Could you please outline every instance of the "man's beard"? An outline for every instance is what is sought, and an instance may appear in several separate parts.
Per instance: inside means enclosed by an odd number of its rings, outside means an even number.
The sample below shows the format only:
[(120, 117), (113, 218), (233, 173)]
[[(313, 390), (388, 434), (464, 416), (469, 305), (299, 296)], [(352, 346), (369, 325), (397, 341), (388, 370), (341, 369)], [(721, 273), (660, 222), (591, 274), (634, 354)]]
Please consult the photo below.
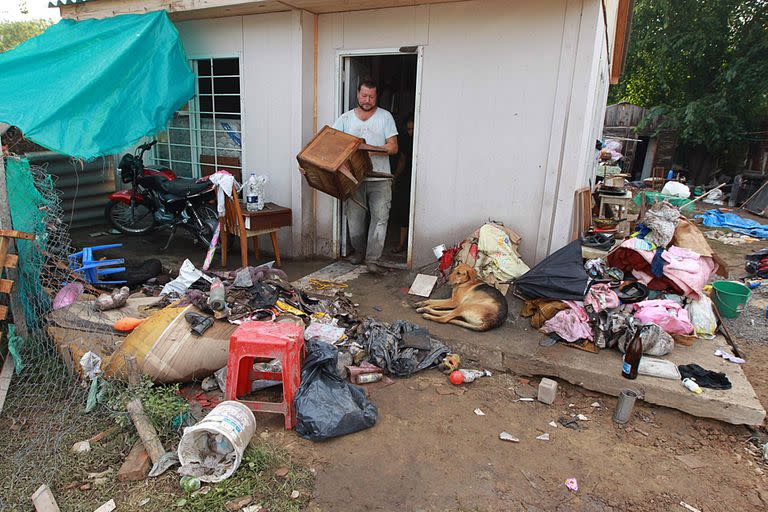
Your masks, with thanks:
[(365, 111), (369, 111), (373, 109), (374, 107), (375, 106), (358, 104), (359, 108), (360, 108)]

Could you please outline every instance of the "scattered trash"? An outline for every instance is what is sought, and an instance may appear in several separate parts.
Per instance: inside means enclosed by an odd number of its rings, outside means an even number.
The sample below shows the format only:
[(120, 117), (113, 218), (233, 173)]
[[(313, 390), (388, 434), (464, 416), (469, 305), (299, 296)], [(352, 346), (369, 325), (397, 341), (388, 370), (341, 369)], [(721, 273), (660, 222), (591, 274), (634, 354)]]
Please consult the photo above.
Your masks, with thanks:
[(452, 372), (451, 373), (449, 377), (450, 382), (455, 385), (459, 385), (463, 383), (464, 381), (464, 374), (457, 370), (456, 370)]
[(532, 398), (522, 397), (524, 398), (519, 398), (518, 401), (523, 402), (534, 402), (535, 400), (536, 399)]
[(53, 310), (57, 310), (65, 308), (77, 301), (84, 289), (84, 285), (80, 281), (76, 281), (67, 284), (59, 290), (54, 299), (52, 307)]
[(690, 505), (683, 501), (680, 501), (680, 505), (686, 509), (690, 512), (701, 512), (700, 510)]
[(404, 348), (399, 345), (404, 333), (414, 331), (422, 331), (428, 333), (427, 329), (411, 323), (399, 320), (391, 324), (382, 323), (368, 317), (362, 325), (362, 335), (358, 335), (358, 341), (369, 355), (372, 363), (393, 375), (400, 377), (404, 377), (439, 363), (450, 351), (446, 345), (430, 336), (430, 350), (420, 350), (413, 348)]
[(520, 442), (519, 438), (513, 436), (507, 432), (503, 431), (499, 434), (499, 438), (502, 440), (511, 442), (518, 443)]
[(96, 354), (88, 350), (81, 358), (79, 362), (86, 376), (91, 380), (95, 379), (98, 375), (102, 373), (101, 366), (102, 359)]
[(94, 512), (111, 512), (115, 510), (116, 508), (116, 504), (114, 500), (115, 499), (110, 499), (110, 500), (100, 506), (96, 509), (95, 508)]
[(110, 294), (105, 293), (100, 295), (94, 302), (94, 310), (99, 311), (105, 311), (119, 308), (125, 305), (130, 295), (130, 287), (124, 286), (119, 289), (113, 290)]
[(165, 285), (159, 294), (164, 295), (174, 292), (180, 295), (182, 295), (191, 285), (204, 276), (203, 272), (199, 270), (193, 265), (189, 259), (186, 259), (182, 264), (179, 270), (179, 276)]
[(70, 451), (74, 454), (81, 454), (89, 452), (91, 449), (90, 441), (87, 440), (83, 441), (75, 442)]
[(548, 424), (548, 425), (554, 427), (552, 428), (557, 428), (558, 426), (558, 424), (554, 421), (550, 421)]
[(479, 408), (475, 408), (474, 411), (475, 415), (480, 416), (485, 416), (485, 413)]
[(696, 381), (690, 378), (686, 378), (682, 380), (682, 383), (687, 389), (696, 394), (700, 394), (704, 391), (696, 382)]
[(492, 376), (491, 372), (487, 370), (460, 369), (459, 369), (458, 371), (462, 376), (461, 382), (466, 383), (470, 383), (475, 381), (476, 379), (487, 376)]
[(639, 393), (630, 389), (622, 389), (619, 394), (616, 408), (613, 417), (613, 421), (620, 424), (626, 423), (629, 419), (636, 400), (639, 396)]
[(565, 482), (566, 487), (571, 491), (576, 492), (578, 492), (579, 488), (579, 486), (576, 478), (568, 478)]
[(540, 402), (550, 405), (553, 403), (556, 397), (558, 385), (556, 381), (546, 378), (542, 378), (539, 384), (538, 389), (538, 395), (537, 397)]
[(230, 477), (240, 465), (245, 449), (256, 430), (256, 421), (252, 411), (242, 403), (235, 401), (225, 401), (216, 406), (206, 417), (196, 424), (185, 429), (178, 447), (178, 455), (181, 463), (180, 474), (199, 477), (203, 482), (218, 482)]
[(334, 346), (318, 341), (308, 340), (305, 345), (307, 353), (301, 372), (301, 383), (295, 397), (295, 405), (297, 420), (295, 431), (302, 437), (315, 441), (336, 437), (374, 426), (377, 418), (377, 407), (366, 398), (361, 388), (346, 382), (336, 373), (338, 351)]
[(128, 317), (124, 317), (114, 322), (113, 327), (115, 331), (122, 332), (131, 332), (142, 323), (143, 323), (145, 319), (136, 318)]
[(714, 355), (722, 358), (728, 361), (738, 364), (743, 364), (746, 362), (744, 359), (735, 356), (721, 349), (717, 349), (714, 351)]
[(291, 499), (298, 499), (300, 495), (300, 492), (296, 490), (294, 490), (293, 492), (292, 490), (291, 496), (290, 494)]
[(180, 460), (177, 451), (170, 451), (163, 454), (157, 462), (153, 466), (148, 475), (149, 477), (153, 478), (159, 476), (169, 469), (180, 464)]
[(408, 292), (409, 294), (428, 298), (431, 294), (434, 287), (437, 281), (438, 277), (424, 274), (418, 274), (414, 280)]
[(201, 488), (202, 483), (200, 478), (194, 476), (186, 475), (181, 477), (179, 484), (181, 489), (186, 492), (190, 493), (197, 490)]
[(36, 511), (43, 512), (58, 512), (60, 509), (50, 488), (45, 484), (43, 484), (32, 494), (31, 499)]
[(590, 404), (592, 408), (597, 408), (601, 407), (600, 403), (598, 402), (592, 402), (594, 403)]
[(381, 381), (384, 377), (382, 369), (365, 361), (364, 361), (358, 366), (346, 366), (346, 369), (349, 375), (350, 381), (355, 384), (366, 384)]
[(99, 479), (107, 476), (113, 473), (114, 472), (112, 468), (109, 468), (105, 470), (100, 472), (92, 473), (88, 473), (87, 475), (87, 479), (92, 480)]
[(304, 337), (306, 340), (313, 339), (320, 340), (331, 344), (335, 344), (342, 340), (346, 339), (346, 328), (336, 326), (329, 324), (314, 321), (304, 330)]
[(290, 470), (289, 468), (285, 467), (281, 467), (275, 471), (275, 476), (278, 478), (284, 478), (289, 474)]
[(588, 417), (582, 414), (577, 414), (576, 418), (581, 421), (588, 421)]
[(252, 496), (243, 496), (227, 502), (225, 504), (225, 509), (232, 512), (235, 512), (250, 504), (254, 499)]
[(558, 419), (558, 422), (563, 426), (575, 430), (581, 430), (581, 426), (579, 425), (578, 420), (575, 416), (570, 418), (563, 416)]
[(550, 440), (550, 435), (549, 433), (545, 433), (536, 437), (537, 440), (548, 441)]
[(189, 323), (191, 327), (190, 331), (195, 336), (202, 336), (207, 330), (213, 326), (214, 322), (214, 318), (209, 316), (193, 312), (189, 312), (184, 315), (185, 320)]
[(261, 512), (263, 508), (261, 504), (254, 504), (245, 507), (241, 509), (241, 512)]
[(148, 497), (143, 499), (138, 503), (138, 506), (142, 507), (149, 503), (152, 500)]

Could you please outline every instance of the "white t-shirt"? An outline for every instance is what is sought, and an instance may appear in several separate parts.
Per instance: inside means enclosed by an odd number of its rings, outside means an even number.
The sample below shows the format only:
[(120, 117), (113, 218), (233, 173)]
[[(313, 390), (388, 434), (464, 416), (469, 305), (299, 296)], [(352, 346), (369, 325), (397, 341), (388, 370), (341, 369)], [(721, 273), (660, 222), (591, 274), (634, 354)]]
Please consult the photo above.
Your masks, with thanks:
[[(386, 144), (386, 139), (398, 135), (398, 133), (394, 119), (391, 113), (379, 107), (367, 121), (361, 121), (353, 109), (341, 115), (334, 123), (332, 128), (364, 139), (367, 144), (374, 146), (382, 146)], [(389, 155), (384, 154), (380, 155), (370, 155), (374, 172), (391, 174)]]

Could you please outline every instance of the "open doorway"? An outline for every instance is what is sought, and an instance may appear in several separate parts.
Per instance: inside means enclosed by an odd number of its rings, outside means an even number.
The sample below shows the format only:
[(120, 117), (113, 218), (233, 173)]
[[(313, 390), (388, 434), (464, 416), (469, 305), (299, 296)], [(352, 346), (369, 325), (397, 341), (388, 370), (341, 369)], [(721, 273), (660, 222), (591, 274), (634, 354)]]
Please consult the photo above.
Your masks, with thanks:
[[(395, 177), (392, 186), (392, 201), (386, 238), (380, 264), (398, 268), (407, 268), (412, 240), (412, 203), (415, 162), (415, 134), (417, 99), (418, 55), (414, 48), (412, 52), (395, 52), (384, 54), (361, 54), (342, 56), (342, 79), (340, 83), (340, 114), (357, 107), (357, 88), (360, 82), (370, 78), (378, 84), (377, 105), (393, 114), (398, 131), (399, 154), (390, 157), (390, 168)], [(342, 205), (340, 233), (341, 253), (343, 257), (349, 256), (353, 249), (348, 239), (347, 219)]]

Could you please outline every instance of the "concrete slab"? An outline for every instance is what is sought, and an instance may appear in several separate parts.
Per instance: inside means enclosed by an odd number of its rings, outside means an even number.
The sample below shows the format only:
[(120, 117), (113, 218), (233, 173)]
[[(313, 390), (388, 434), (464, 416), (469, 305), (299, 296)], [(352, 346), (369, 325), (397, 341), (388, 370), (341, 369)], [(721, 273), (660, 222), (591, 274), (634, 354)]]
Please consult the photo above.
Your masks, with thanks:
[(766, 413), (741, 367), (713, 355), (714, 349), (727, 346), (722, 336), (711, 340), (698, 339), (691, 347), (679, 345), (665, 358), (679, 365), (695, 363), (707, 369), (725, 373), (733, 385), (731, 390), (716, 390), (706, 389), (699, 395), (692, 393), (682, 386), (681, 382), (641, 375), (635, 380), (624, 379), (621, 374), (621, 354), (615, 350), (603, 350), (596, 355), (559, 344), (551, 347), (539, 347), (537, 336), (532, 336), (509, 347), (503, 351), (504, 368), (520, 374), (554, 376), (588, 389), (615, 396), (624, 388), (632, 388), (638, 390), (646, 402), (674, 408), (696, 416), (711, 418), (734, 424), (758, 425), (763, 423)]
[(406, 272), (392, 272), (384, 276), (374, 276), (346, 262), (337, 262), (295, 283), (302, 286), (308, 284), (308, 279), (313, 278), (345, 282), (362, 315), (370, 315), (384, 321), (405, 320), (427, 327), (431, 333), (459, 353), (467, 366), (510, 371), (523, 375), (556, 377), (588, 389), (615, 396), (624, 388), (633, 387), (639, 391), (647, 402), (677, 409), (696, 416), (711, 418), (734, 424), (760, 425), (763, 421), (766, 413), (741, 367), (713, 355), (715, 348), (728, 346), (722, 336), (711, 340), (697, 340), (692, 347), (679, 346), (666, 358), (677, 364), (696, 363), (707, 369), (726, 373), (733, 385), (732, 390), (720, 391), (705, 389), (703, 395), (695, 395), (682, 386), (681, 382), (644, 376), (632, 381), (621, 377), (621, 354), (614, 350), (604, 350), (595, 355), (559, 344), (551, 347), (540, 347), (538, 343), (544, 335), (530, 327), (529, 321), (518, 317), (521, 302), (510, 297), (510, 318), (500, 328), (484, 333), (478, 333), (455, 326), (428, 322), (416, 313), (412, 305), (421, 298), (406, 295), (412, 277)]

